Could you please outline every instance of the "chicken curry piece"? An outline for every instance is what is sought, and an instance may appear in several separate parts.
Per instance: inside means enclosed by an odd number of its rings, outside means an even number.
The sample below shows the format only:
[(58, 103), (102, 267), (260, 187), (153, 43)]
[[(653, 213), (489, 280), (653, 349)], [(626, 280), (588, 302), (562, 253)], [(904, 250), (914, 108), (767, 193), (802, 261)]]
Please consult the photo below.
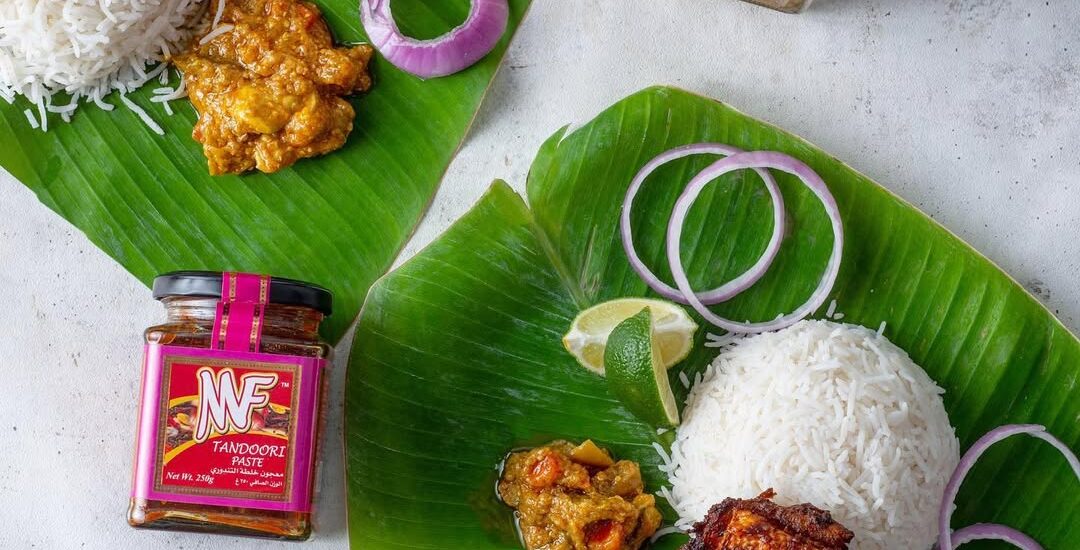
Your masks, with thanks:
[(681, 550), (846, 550), (854, 534), (833, 520), (830, 513), (808, 504), (781, 506), (771, 500), (776, 494), (770, 489), (753, 499), (738, 499), (728, 498), (711, 508), (704, 519), (694, 525), (692, 532), (694, 536)]
[(366, 45), (338, 49), (317, 6), (301, 0), (227, 0), (221, 21), (209, 40), (195, 41), (191, 49), (172, 60), (183, 73), (189, 96), (199, 115), (192, 137), (202, 143), (211, 174), (241, 173), (255, 169), (271, 174), (301, 159), (321, 155), (341, 148), (353, 127), (354, 109), (342, 96), (368, 90), (372, 84), (367, 68), (374, 49)]
[(562, 440), (527, 451), (511, 453), (506, 460), (498, 489), (501, 500), (516, 510), (519, 527), (526, 546), (530, 550), (637, 550), (658, 528), (663, 520), (652, 495), (646, 494), (638, 464), (625, 460), (616, 461), (605, 451), (589, 440), (577, 446)]

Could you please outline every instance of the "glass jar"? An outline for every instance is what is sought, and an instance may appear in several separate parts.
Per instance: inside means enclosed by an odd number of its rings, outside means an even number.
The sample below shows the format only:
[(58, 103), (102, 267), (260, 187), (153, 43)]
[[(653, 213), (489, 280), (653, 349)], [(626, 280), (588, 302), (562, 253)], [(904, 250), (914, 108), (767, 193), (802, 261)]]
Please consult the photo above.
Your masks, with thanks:
[[(323, 398), (328, 377), (322, 375), (333, 348), (318, 336), (319, 324), (331, 311), (332, 294), (316, 285), (284, 279), (272, 279), (265, 304), (261, 304), (258, 345), (220, 360), (211, 347), (215, 330), (220, 323), (226, 274), (207, 272), (176, 272), (156, 278), (153, 296), (165, 305), (167, 321), (144, 331), (147, 357), (145, 361), (134, 486), (127, 519), (133, 527), (209, 532), (297, 540), (307, 540), (313, 531), (311, 510), (320, 435), (325, 421)], [(200, 364), (219, 365), (241, 372), (270, 358), (277, 362), (293, 360), (314, 370), (315, 377), (285, 370), (273, 375), (279, 385), (290, 384), (289, 388), (255, 391), (253, 401), (266, 394), (268, 404), (248, 410), (248, 430), (241, 435), (233, 424), (207, 438), (200, 444), (227, 447), (213, 442), (240, 437), (255, 441), (242, 449), (269, 448), (267, 456), (232, 454), (233, 467), (208, 452), (219, 465), (198, 464), (190, 477), (209, 476), (228, 470), (255, 472), (247, 478), (267, 478), (266, 459), (291, 457), (310, 452), (310, 472), (297, 478), (298, 468), (281, 465), (288, 482), (299, 478), (306, 487), (295, 510), (274, 502), (268, 506), (239, 499), (234, 506), (222, 498), (222, 478), (199, 487), (171, 488), (185, 494), (161, 497), (164, 476), (184, 477), (185, 473), (162, 472), (173, 450), (190, 453), (199, 442), (187, 432), (196, 430), (204, 403), (204, 386), (198, 385), (198, 394), (188, 401), (157, 397), (158, 407), (154, 408), (154, 392), (171, 398), (170, 386), (185, 383), (177, 380), (179, 363), (170, 353), (185, 356), (199, 352), (208, 358)], [(314, 382), (311, 421), (297, 426), (297, 399), (291, 396), (301, 393), (301, 380), (310, 386)], [(259, 440), (279, 442), (284, 437), (286, 449), (277, 454)], [(179, 500), (197, 501), (203, 493), (218, 496), (215, 504)], [(173, 367), (172, 376), (156, 372), (164, 363)], [(271, 392), (284, 392), (280, 404), (270, 401)], [(311, 432), (311, 437), (298, 441), (305, 424)], [(247, 388), (243, 385), (221, 384), (220, 388)], [(153, 486), (155, 494), (147, 494), (148, 487)], [(141, 479), (147, 486), (139, 489)]]

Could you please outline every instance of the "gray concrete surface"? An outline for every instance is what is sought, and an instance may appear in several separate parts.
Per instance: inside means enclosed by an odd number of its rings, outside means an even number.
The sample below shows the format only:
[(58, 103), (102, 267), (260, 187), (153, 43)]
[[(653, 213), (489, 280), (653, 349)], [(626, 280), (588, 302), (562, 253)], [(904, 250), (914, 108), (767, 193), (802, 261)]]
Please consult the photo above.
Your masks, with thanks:
[[(784, 15), (731, 0), (537, 0), (517, 38), (468, 139), (404, 257), (412, 255), (465, 211), (495, 178), (504, 178), (520, 190), (536, 147), (561, 124), (586, 120), (617, 99), (653, 83), (673, 84), (729, 102), (740, 109), (802, 135), (914, 203), (990, 257), (1041, 298), (1075, 332), (1080, 324), (1080, 39), (1080, 3), (1072, 1), (970, 0), (818, 0), (804, 15)], [(125, 524), (140, 350), (139, 333), (162, 314), (149, 292), (6, 174), (0, 174), (0, 307), (6, 319), (0, 332), (0, 517), (0, 548), (108, 548), (263, 549), (279, 544), (221, 537), (134, 531)], [(321, 531), (306, 548), (345, 548), (347, 544), (343, 498), (339, 415), (334, 415), (320, 504)], [(339, 351), (337, 386), (348, 350), (346, 343)]]

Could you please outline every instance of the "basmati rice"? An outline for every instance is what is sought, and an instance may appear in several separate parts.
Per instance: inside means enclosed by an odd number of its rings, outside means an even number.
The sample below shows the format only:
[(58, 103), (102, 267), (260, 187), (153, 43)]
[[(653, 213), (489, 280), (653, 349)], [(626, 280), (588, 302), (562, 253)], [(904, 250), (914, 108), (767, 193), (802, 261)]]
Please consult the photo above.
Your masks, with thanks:
[(723, 335), (719, 335), (712, 333), (706, 333), (706, 341), (703, 346), (710, 348), (715, 348), (724, 347), (734, 342), (739, 336), (733, 333), (728, 333)]
[(655, 542), (661, 538), (670, 534), (682, 533), (682, 530), (676, 527), (670, 526), (659, 529), (655, 532), (650, 539), (650, 542)]
[(159, 135), (164, 135), (163, 129), (139, 106), (131, 100), (122, 92), (119, 97), (124, 105), (137, 115), (142, 121), (156, 133)]
[(772, 487), (781, 505), (809, 502), (832, 513), (835, 518), (855, 533), (852, 549), (930, 548), (937, 534), (935, 519), (946, 481), (959, 460), (958, 443), (943, 406), (941, 389), (900, 349), (870, 329), (824, 321), (804, 321), (781, 331), (743, 338), (724, 349), (690, 393), (669, 459), (662, 457), (672, 486), (669, 501), (680, 517), (675, 526), (685, 530), (725, 497), (750, 498)]
[[(71, 96), (73, 102), (92, 103), (109, 112), (114, 108), (104, 99), (114, 92), (128, 93), (139, 88), (147, 82), (166, 74), (165, 58), (169, 51), (178, 51), (188, 43), (205, 11), (205, 0), (5, 0), (0, 3), (0, 97), (12, 104), (19, 95), (25, 97), (40, 113), (39, 120), (42, 130), (48, 129), (47, 115), (56, 94)], [(76, 109), (56, 112), (63, 119), (69, 119)], [(140, 108), (136, 113), (145, 121), (151, 120)]]
[(40, 127), (38, 122), (33, 113), (30, 109), (24, 109), (24, 113), (29, 123), (33, 129), (37, 129)]
[(216, 27), (199, 40), (199, 44), (204, 45), (222, 35), (233, 30), (234, 26), (230, 24), (224, 24)]

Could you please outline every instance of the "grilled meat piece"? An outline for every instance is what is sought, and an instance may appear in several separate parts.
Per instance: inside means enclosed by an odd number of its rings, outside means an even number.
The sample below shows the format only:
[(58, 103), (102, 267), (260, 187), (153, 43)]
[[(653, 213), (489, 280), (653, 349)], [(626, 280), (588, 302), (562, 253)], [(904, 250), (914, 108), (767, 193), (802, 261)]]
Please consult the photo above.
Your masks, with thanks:
[(704, 520), (695, 524), (692, 530), (694, 537), (681, 550), (846, 550), (854, 534), (833, 520), (830, 513), (808, 504), (802, 504), (784, 507), (772, 502), (775, 493), (770, 489), (753, 499), (736, 499), (728, 498), (711, 508)]

